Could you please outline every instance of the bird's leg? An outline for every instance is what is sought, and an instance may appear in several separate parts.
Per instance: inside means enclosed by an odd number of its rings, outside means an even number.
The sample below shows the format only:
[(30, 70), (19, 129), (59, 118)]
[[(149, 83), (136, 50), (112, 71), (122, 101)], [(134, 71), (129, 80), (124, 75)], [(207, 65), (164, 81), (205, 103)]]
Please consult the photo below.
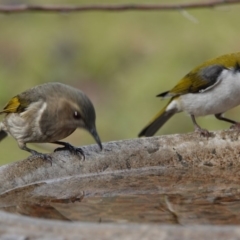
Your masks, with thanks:
[(44, 160), (49, 161), (51, 164), (52, 166), (52, 158), (47, 154), (40, 153), (34, 150), (27, 147), (25, 143), (19, 142), (18, 141), (19, 148), (21, 148), (23, 150), (30, 152), (32, 154), (31, 158), (40, 158)]
[(237, 122), (233, 120), (226, 118), (222, 116), (222, 113), (218, 114), (215, 114), (215, 117), (219, 120), (228, 122), (233, 124), (237, 124)]
[(222, 113), (218, 114), (215, 114), (215, 117), (219, 120), (225, 121), (234, 124), (232, 125), (231, 125), (230, 129), (238, 129), (239, 131), (240, 127), (240, 123), (237, 122), (233, 120), (226, 118), (222, 116)]
[(201, 133), (199, 134), (202, 136), (207, 137), (211, 136), (210, 132), (208, 130), (204, 129), (201, 128), (197, 123), (194, 115), (191, 114), (190, 116), (191, 116), (192, 121), (194, 125), (195, 132)]
[(83, 150), (80, 148), (75, 147), (70, 144), (66, 142), (58, 141), (54, 141), (56, 142), (51, 142), (53, 143), (61, 145), (65, 146), (63, 147), (57, 148), (53, 151), (55, 152), (58, 151), (67, 150), (74, 154), (76, 154), (80, 153), (83, 157), (83, 159), (85, 159), (85, 155)]

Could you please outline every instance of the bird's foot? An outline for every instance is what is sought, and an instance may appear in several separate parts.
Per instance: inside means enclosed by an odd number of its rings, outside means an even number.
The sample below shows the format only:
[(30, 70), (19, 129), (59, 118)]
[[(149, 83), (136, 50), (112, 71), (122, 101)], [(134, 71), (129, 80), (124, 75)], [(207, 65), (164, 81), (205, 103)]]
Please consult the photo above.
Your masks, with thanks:
[(195, 132), (199, 134), (201, 135), (199, 136), (207, 137), (207, 138), (212, 136), (212, 135), (208, 130), (200, 128), (195, 128)]
[(59, 151), (67, 150), (71, 152), (70, 153), (77, 155), (80, 153), (85, 161), (85, 156), (84, 151), (80, 148), (75, 147), (68, 143), (65, 143), (64, 141), (64, 147), (60, 147), (55, 149), (54, 152)]
[(40, 158), (44, 160), (49, 162), (51, 165), (52, 167), (52, 157), (47, 154), (45, 154), (34, 151), (30, 157), (31, 160), (38, 158)]
[(230, 126), (230, 129), (235, 130), (240, 130), (240, 122), (239, 124), (238, 122)]

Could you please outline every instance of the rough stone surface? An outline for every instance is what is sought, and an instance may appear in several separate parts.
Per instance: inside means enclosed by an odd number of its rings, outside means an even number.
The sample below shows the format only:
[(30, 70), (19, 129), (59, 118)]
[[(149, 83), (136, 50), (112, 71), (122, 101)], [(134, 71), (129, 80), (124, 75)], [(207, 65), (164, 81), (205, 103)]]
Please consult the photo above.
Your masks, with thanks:
[[(137, 139), (106, 143), (101, 153), (96, 145), (83, 147), (86, 157), (85, 161), (79, 156), (71, 155), (67, 152), (57, 152), (52, 154), (53, 160), (52, 165), (41, 159), (28, 159), (0, 167), (0, 208), (9, 212), (0, 211), (0, 236), (4, 239), (44, 239), (71, 239), (92, 239), (97, 237), (103, 239), (207, 239), (211, 238), (222, 239), (235, 239), (240, 238), (240, 231), (235, 225), (240, 223), (239, 185), (240, 171), (239, 156), (240, 152), (239, 131), (230, 131), (215, 132), (213, 137), (207, 139), (196, 134), (176, 135)], [(11, 213), (17, 213), (37, 217), (40, 210), (42, 214), (52, 213), (46, 217), (56, 220), (37, 219)], [(102, 217), (98, 221), (87, 217), (95, 214)], [(129, 215), (125, 214), (127, 209), (131, 210)], [(68, 221), (79, 221), (72, 223)]]

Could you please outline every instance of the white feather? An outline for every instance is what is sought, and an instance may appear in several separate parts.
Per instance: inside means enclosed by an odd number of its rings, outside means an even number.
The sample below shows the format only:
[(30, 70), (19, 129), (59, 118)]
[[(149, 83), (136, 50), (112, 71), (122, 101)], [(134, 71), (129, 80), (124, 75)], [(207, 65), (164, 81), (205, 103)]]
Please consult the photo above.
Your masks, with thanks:
[[(3, 122), (4, 125), (7, 132), (14, 137), (17, 141), (30, 142), (33, 140), (31, 139), (40, 140), (43, 136), (43, 135), (39, 126), (41, 117), (47, 106), (48, 105), (44, 102), (41, 101), (30, 104), (26, 111), (25, 111), (19, 114), (17, 113), (12, 113), (6, 116), (6, 117)], [(29, 119), (29, 116), (31, 116), (31, 119)]]
[(234, 71), (234, 69), (227, 69), (222, 71), (217, 80), (218, 84), (201, 92), (192, 94), (193, 93), (185, 94), (180, 96), (169, 104), (166, 110), (177, 109), (179, 112), (184, 111), (195, 116), (202, 116), (223, 113), (230, 109), (235, 107), (240, 104), (240, 72)]

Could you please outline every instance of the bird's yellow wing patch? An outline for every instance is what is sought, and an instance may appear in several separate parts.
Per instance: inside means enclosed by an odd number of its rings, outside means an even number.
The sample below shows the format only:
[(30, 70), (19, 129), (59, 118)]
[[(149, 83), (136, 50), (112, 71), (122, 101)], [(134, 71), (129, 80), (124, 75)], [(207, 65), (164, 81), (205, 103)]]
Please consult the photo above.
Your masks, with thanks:
[(196, 73), (190, 73), (184, 77), (173, 89), (169, 91), (169, 94), (173, 96), (177, 95), (181, 95), (189, 93), (194, 93), (198, 92), (202, 89), (209, 86), (209, 85), (214, 83), (214, 81), (212, 81), (212, 83), (207, 81), (203, 81)]
[(221, 71), (221, 67), (226, 69), (239, 67), (240, 65), (240, 52), (236, 53), (235, 53), (224, 55), (214, 59), (211, 59), (198, 66), (195, 68), (179, 81), (176, 86), (164, 95), (172, 97), (174, 96), (181, 95), (188, 93), (196, 93), (200, 91), (210, 87), (216, 83), (218, 75)]
[(11, 99), (0, 113), (16, 113), (18, 110), (21, 104), (18, 97), (16, 97), (18, 96), (14, 97)]

